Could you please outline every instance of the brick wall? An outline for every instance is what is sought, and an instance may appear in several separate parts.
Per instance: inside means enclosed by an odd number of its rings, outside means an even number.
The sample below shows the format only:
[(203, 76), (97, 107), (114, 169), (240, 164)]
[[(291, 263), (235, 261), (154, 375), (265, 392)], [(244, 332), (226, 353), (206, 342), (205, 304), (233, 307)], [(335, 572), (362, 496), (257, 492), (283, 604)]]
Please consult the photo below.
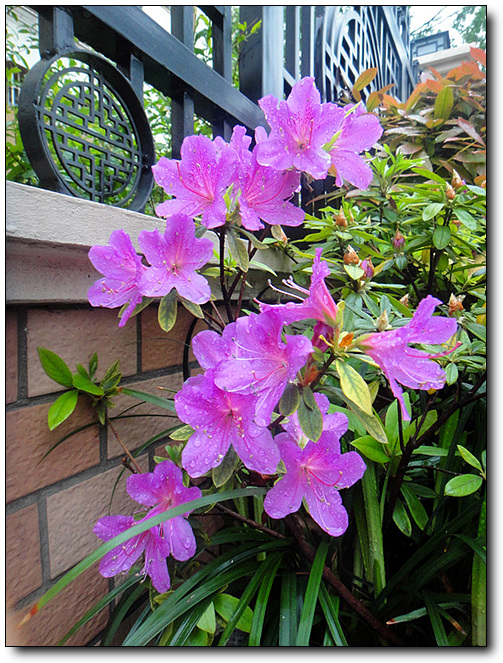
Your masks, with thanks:
[[(117, 326), (117, 311), (76, 305), (12, 306), (6, 310), (6, 590), (8, 608), (7, 641), (8, 645), (53, 646), (89, 608), (108, 592), (111, 581), (102, 578), (95, 567), (83, 574), (22, 627), (17, 625), (34, 602), (66, 572), (101, 544), (91, 530), (97, 520), (108, 513), (129, 513), (137, 506), (125, 493), (125, 480), (129, 472), (122, 466), (123, 450), (111, 433), (97, 423), (66, 440), (46, 456), (52, 446), (73, 429), (96, 420), (93, 409), (84, 397), (79, 397), (78, 406), (72, 417), (51, 433), (47, 425), (47, 412), (61, 389), (44, 374), (38, 358), (37, 347), (43, 346), (59, 354), (74, 372), (76, 363), (86, 364), (96, 350), (99, 359), (98, 378), (114, 360), (119, 359), (124, 386), (172, 398), (173, 394), (158, 387), (177, 391), (183, 383), (182, 369), (184, 342), (193, 317), (181, 306), (175, 328), (168, 335), (157, 326), (157, 308), (150, 306), (120, 330)], [(147, 414), (151, 416), (117, 421), (115, 427), (124, 444), (132, 452), (153, 436), (180, 422), (164, 410), (144, 403), (134, 409), (135, 414)], [(81, 646), (97, 638), (108, 617), (107, 607), (69, 640), (68, 645)], [(162, 453), (167, 437), (139, 455), (138, 463), (143, 471), (153, 470), (153, 455)], [(110, 414), (115, 415), (140, 401), (121, 395)], [(199, 320), (194, 333), (206, 327)], [(192, 370), (198, 370), (194, 358), (190, 355)], [(115, 481), (121, 475), (117, 489), (113, 492)]]

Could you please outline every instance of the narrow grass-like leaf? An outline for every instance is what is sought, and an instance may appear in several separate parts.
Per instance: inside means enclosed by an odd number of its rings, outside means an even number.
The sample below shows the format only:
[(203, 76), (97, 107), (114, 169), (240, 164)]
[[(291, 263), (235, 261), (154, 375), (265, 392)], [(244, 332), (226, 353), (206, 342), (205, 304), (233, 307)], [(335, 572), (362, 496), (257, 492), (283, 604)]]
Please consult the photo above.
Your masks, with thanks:
[(173, 508), (136, 525), (106, 542), (100, 546), (83, 560), (77, 564), (53, 585), (35, 604), (26, 616), (24, 621), (38, 612), (77, 577), (91, 566), (108, 552), (137, 535), (161, 523), (188, 512), (213, 504), (236, 498), (265, 494), (268, 489), (260, 487), (248, 487), (204, 496)]
[(281, 562), (283, 554), (276, 554), (275, 556), (271, 555), (268, 561), (268, 565), (264, 572), (262, 583), (257, 596), (255, 604), (252, 624), (249, 639), (249, 646), (260, 646), (262, 633), (264, 625), (264, 621), (268, 600), (278, 567)]
[(300, 618), (296, 641), (296, 646), (309, 646), (309, 643), (317, 601), (321, 583), (323, 570), (328, 550), (328, 544), (325, 542), (318, 547), (311, 569), (304, 599), (304, 603)]
[[(487, 642), (486, 632), (487, 612), (486, 563), (481, 559), (480, 555), (475, 555), (472, 566), (472, 576), (471, 599), (472, 645), (475, 646), (485, 647)], [(478, 531), (478, 536), (486, 538), (486, 498), (484, 498), (480, 513)]]
[(295, 646), (297, 631), (297, 583), (296, 574), (292, 571), (285, 571), (282, 576), (280, 603), (279, 638), (279, 646)]
[(253, 574), (257, 569), (256, 555), (267, 550), (273, 550), (284, 545), (284, 541), (271, 541), (263, 544), (248, 545), (232, 551), (226, 556), (221, 556), (204, 567), (185, 582), (155, 610), (132, 637), (126, 637), (123, 646), (145, 646), (172, 621), (191, 609), (201, 601), (239, 579)]
[(169, 641), (169, 647), (182, 646), (186, 644), (194, 631), (197, 627), (197, 624), (217, 594), (215, 591), (214, 593), (193, 607), (184, 617), (176, 630), (173, 634)]
[(438, 646), (450, 646), (450, 645), (441, 617), (437, 604), (430, 598), (429, 592), (424, 592), (423, 595), (425, 601), (426, 609), (428, 613), (434, 634), (436, 642)]
[(369, 462), (361, 481), (365, 507), (365, 513), (368, 535), (369, 570), (371, 574), (370, 580), (374, 583), (374, 591), (376, 597), (385, 586), (385, 568), (381, 512), (379, 495), (377, 485), (376, 470), (373, 462)]
[(334, 606), (334, 602), (339, 600), (338, 597), (331, 597), (324, 583), (322, 582), (320, 587), (319, 600), (331, 635), (336, 646), (348, 646), (348, 644), (339, 621), (338, 614), (338, 609)]
[(174, 402), (156, 395), (124, 387), (123, 386), (121, 393), (131, 396), (140, 400), (145, 401), (176, 413)]
[(124, 594), (115, 609), (113, 615), (101, 640), (101, 646), (112, 646), (113, 639), (129, 611), (137, 599), (146, 592), (145, 587), (141, 584)]

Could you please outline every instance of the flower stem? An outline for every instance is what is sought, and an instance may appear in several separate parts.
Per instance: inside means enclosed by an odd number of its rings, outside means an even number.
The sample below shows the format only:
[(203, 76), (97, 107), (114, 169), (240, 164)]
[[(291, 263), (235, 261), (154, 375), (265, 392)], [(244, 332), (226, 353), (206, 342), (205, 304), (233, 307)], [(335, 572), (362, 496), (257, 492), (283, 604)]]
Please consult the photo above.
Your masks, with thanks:
[(141, 474), (142, 471), (137, 464), (134, 458), (126, 447), (122, 441), (115, 428), (110, 421), (110, 420), (107, 416), (107, 424), (117, 440), (129, 458), (131, 462), (137, 473)]

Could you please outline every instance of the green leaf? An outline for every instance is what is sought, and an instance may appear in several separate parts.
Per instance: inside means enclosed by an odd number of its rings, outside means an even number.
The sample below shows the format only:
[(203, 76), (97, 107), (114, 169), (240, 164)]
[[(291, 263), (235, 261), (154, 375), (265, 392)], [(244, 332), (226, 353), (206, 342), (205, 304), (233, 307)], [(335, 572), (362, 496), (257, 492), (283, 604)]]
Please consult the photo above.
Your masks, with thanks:
[(365, 274), (364, 270), (360, 267), (356, 265), (348, 264), (349, 265), (343, 264), (343, 268), (351, 279), (356, 281), (362, 278)]
[(373, 461), (381, 463), (387, 463), (390, 459), (383, 450), (382, 445), (370, 435), (361, 437), (353, 441), (351, 444), (359, 450), (366, 457)]
[(437, 119), (447, 120), (449, 117), (453, 107), (454, 102), (454, 98), (453, 93), (451, 87), (445, 85), (440, 91), (437, 95), (435, 100), (434, 111), (434, 118)]
[(138, 399), (142, 401), (148, 402), (159, 407), (170, 410), (172, 412), (176, 412), (174, 404), (172, 400), (169, 400), (156, 395), (124, 387), (121, 389), (121, 393), (125, 394)]
[(458, 369), (455, 363), (451, 362), (445, 367), (446, 381), (446, 385), (452, 385), (457, 381), (458, 377)]
[(79, 390), (83, 391), (87, 393), (100, 396), (104, 394), (103, 388), (93, 382), (88, 378), (79, 373), (73, 376), (73, 386)]
[(291, 416), (297, 409), (299, 405), (300, 400), (300, 396), (298, 387), (293, 383), (288, 383), (283, 394), (280, 399), (279, 404), (279, 409), (281, 414), (285, 416)]
[(249, 646), (260, 646), (269, 597), (276, 574), (283, 557), (283, 553), (276, 553), (270, 555), (263, 564), (264, 566), (262, 578), (259, 590), (256, 598), (252, 622), (250, 630)]
[(89, 362), (89, 374), (91, 378), (93, 377), (96, 372), (98, 365), (98, 356), (96, 352), (92, 355), (92, 356)]
[(162, 297), (158, 310), (158, 321), (160, 326), (163, 331), (168, 332), (172, 329), (176, 322), (177, 314), (177, 291), (173, 288), (169, 293)]
[(310, 636), (313, 624), (314, 615), (319, 593), (325, 561), (328, 550), (328, 543), (324, 542), (319, 545), (312, 565), (306, 590), (301, 615), (299, 621), (299, 625), (296, 642), (296, 646), (309, 646)]
[(440, 250), (444, 249), (449, 244), (451, 237), (451, 232), (449, 226), (440, 225), (435, 228), (432, 239), (435, 247)]
[(400, 530), (405, 536), (410, 537), (412, 533), (412, 526), (408, 515), (404, 505), (401, 500), (397, 500), (395, 508), (393, 514), (393, 520), (397, 526)]
[[(316, 442), (321, 436), (323, 429), (323, 418), (320, 410), (316, 402), (314, 408), (307, 405), (303, 392), (303, 397), (299, 401), (297, 412), (299, 424), (303, 432), (308, 439)], [(302, 391), (304, 392), (306, 388)]]
[(297, 630), (297, 578), (295, 572), (288, 570), (283, 573), (281, 583), (280, 606), (279, 637), (279, 646), (295, 646)]
[(454, 477), (447, 482), (445, 486), (444, 494), (448, 496), (457, 497), (463, 497), (471, 494), (477, 491), (482, 484), (483, 480), (481, 476), (472, 474), (465, 474)]
[(322, 583), (320, 589), (319, 600), (330, 633), (336, 646), (348, 646), (348, 644), (339, 621), (338, 614), (338, 607), (333, 606), (336, 601), (338, 606), (338, 598), (330, 595), (324, 583)]
[(441, 184), (445, 187), (445, 179), (433, 172), (424, 168), (412, 168), (412, 171), (426, 178), (427, 179), (435, 181)]
[[(239, 599), (231, 595), (223, 593), (219, 593), (214, 600), (214, 607), (217, 613), (227, 622), (231, 620), (239, 603)], [(253, 612), (248, 605), (244, 610), (242, 615), (237, 624), (236, 628), (245, 632), (250, 633), (253, 616)]]
[(231, 445), (221, 463), (217, 466), (212, 468), (212, 476), (213, 484), (218, 488), (224, 485), (235, 473), (241, 462), (239, 457)]
[(197, 623), (197, 628), (208, 633), (213, 634), (215, 633), (216, 623), (214, 603), (210, 603), (201, 617)]
[(247, 272), (249, 268), (249, 258), (248, 251), (244, 242), (230, 229), (227, 234), (229, 253), (236, 263), (239, 268), (244, 272)]
[(467, 463), (473, 467), (481, 472), (483, 471), (481, 464), (475, 456), (467, 449), (461, 445), (457, 445), (457, 448), (460, 454), (465, 461)]
[(184, 307), (195, 317), (202, 319), (204, 319), (204, 315), (203, 311), (199, 305), (192, 302), (180, 296), (178, 298)]
[(57, 383), (70, 388), (73, 387), (73, 376), (70, 370), (64, 361), (55, 353), (43, 347), (37, 347), (37, 349), (42, 367), (48, 376)]
[(49, 429), (53, 430), (71, 415), (76, 406), (79, 392), (75, 389), (64, 393), (56, 399), (49, 409), (48, 414), (48, 421)]
[(367, 384), (357, 371), (348, 364), (350, 363), (343, 361), (336, 361), (336, 369), (340, 379), (341, 388), (345, 396), (367, 414), (372, 416), (372, 401), (370, 392)]
[(416, 495), (406, 484), (402, 484), (401, 491), (405, 499), (408, 508), (412, 517), (420, 529), (423, 530), (427, 523), (429, 518), (424, 507)]
[(477, 220), (467, 211), (463, 209), (457, 208), (454, 211), (456, 218), (466, 227), (471, 230), (475, 231), (477, 228)]
[(370, 416), (354, 403), (348, 399), (347, 403), (350, 410), (364, 427), (367, 432), (380, 443), (384, 444), (388, 444), (388, 439), (379, 417), (373, 411)]
[(426, 205), (422, 213), (422, 217), (424, 221), (430, 220), (436, 216), (444, 207), (444, 203), (431, 203)]
[(194, 429), (188, 425), (183, 425), (171, 433), (169, 437), (173, 440), (178, 441), (182, 440), (183, 441), (187, 440), (191, 437), (194, 432)]

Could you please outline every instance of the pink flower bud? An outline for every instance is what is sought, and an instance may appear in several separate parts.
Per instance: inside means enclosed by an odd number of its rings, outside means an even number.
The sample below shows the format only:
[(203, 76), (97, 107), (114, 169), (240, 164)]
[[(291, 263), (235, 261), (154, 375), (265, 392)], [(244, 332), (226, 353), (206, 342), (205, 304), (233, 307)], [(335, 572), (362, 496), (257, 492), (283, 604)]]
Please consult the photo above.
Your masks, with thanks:
[(405, 242), (405, 238), (401, 232), (397, 229), (393, 240), (393, 245), (396, 251), (398, 251), (404, 246)]

